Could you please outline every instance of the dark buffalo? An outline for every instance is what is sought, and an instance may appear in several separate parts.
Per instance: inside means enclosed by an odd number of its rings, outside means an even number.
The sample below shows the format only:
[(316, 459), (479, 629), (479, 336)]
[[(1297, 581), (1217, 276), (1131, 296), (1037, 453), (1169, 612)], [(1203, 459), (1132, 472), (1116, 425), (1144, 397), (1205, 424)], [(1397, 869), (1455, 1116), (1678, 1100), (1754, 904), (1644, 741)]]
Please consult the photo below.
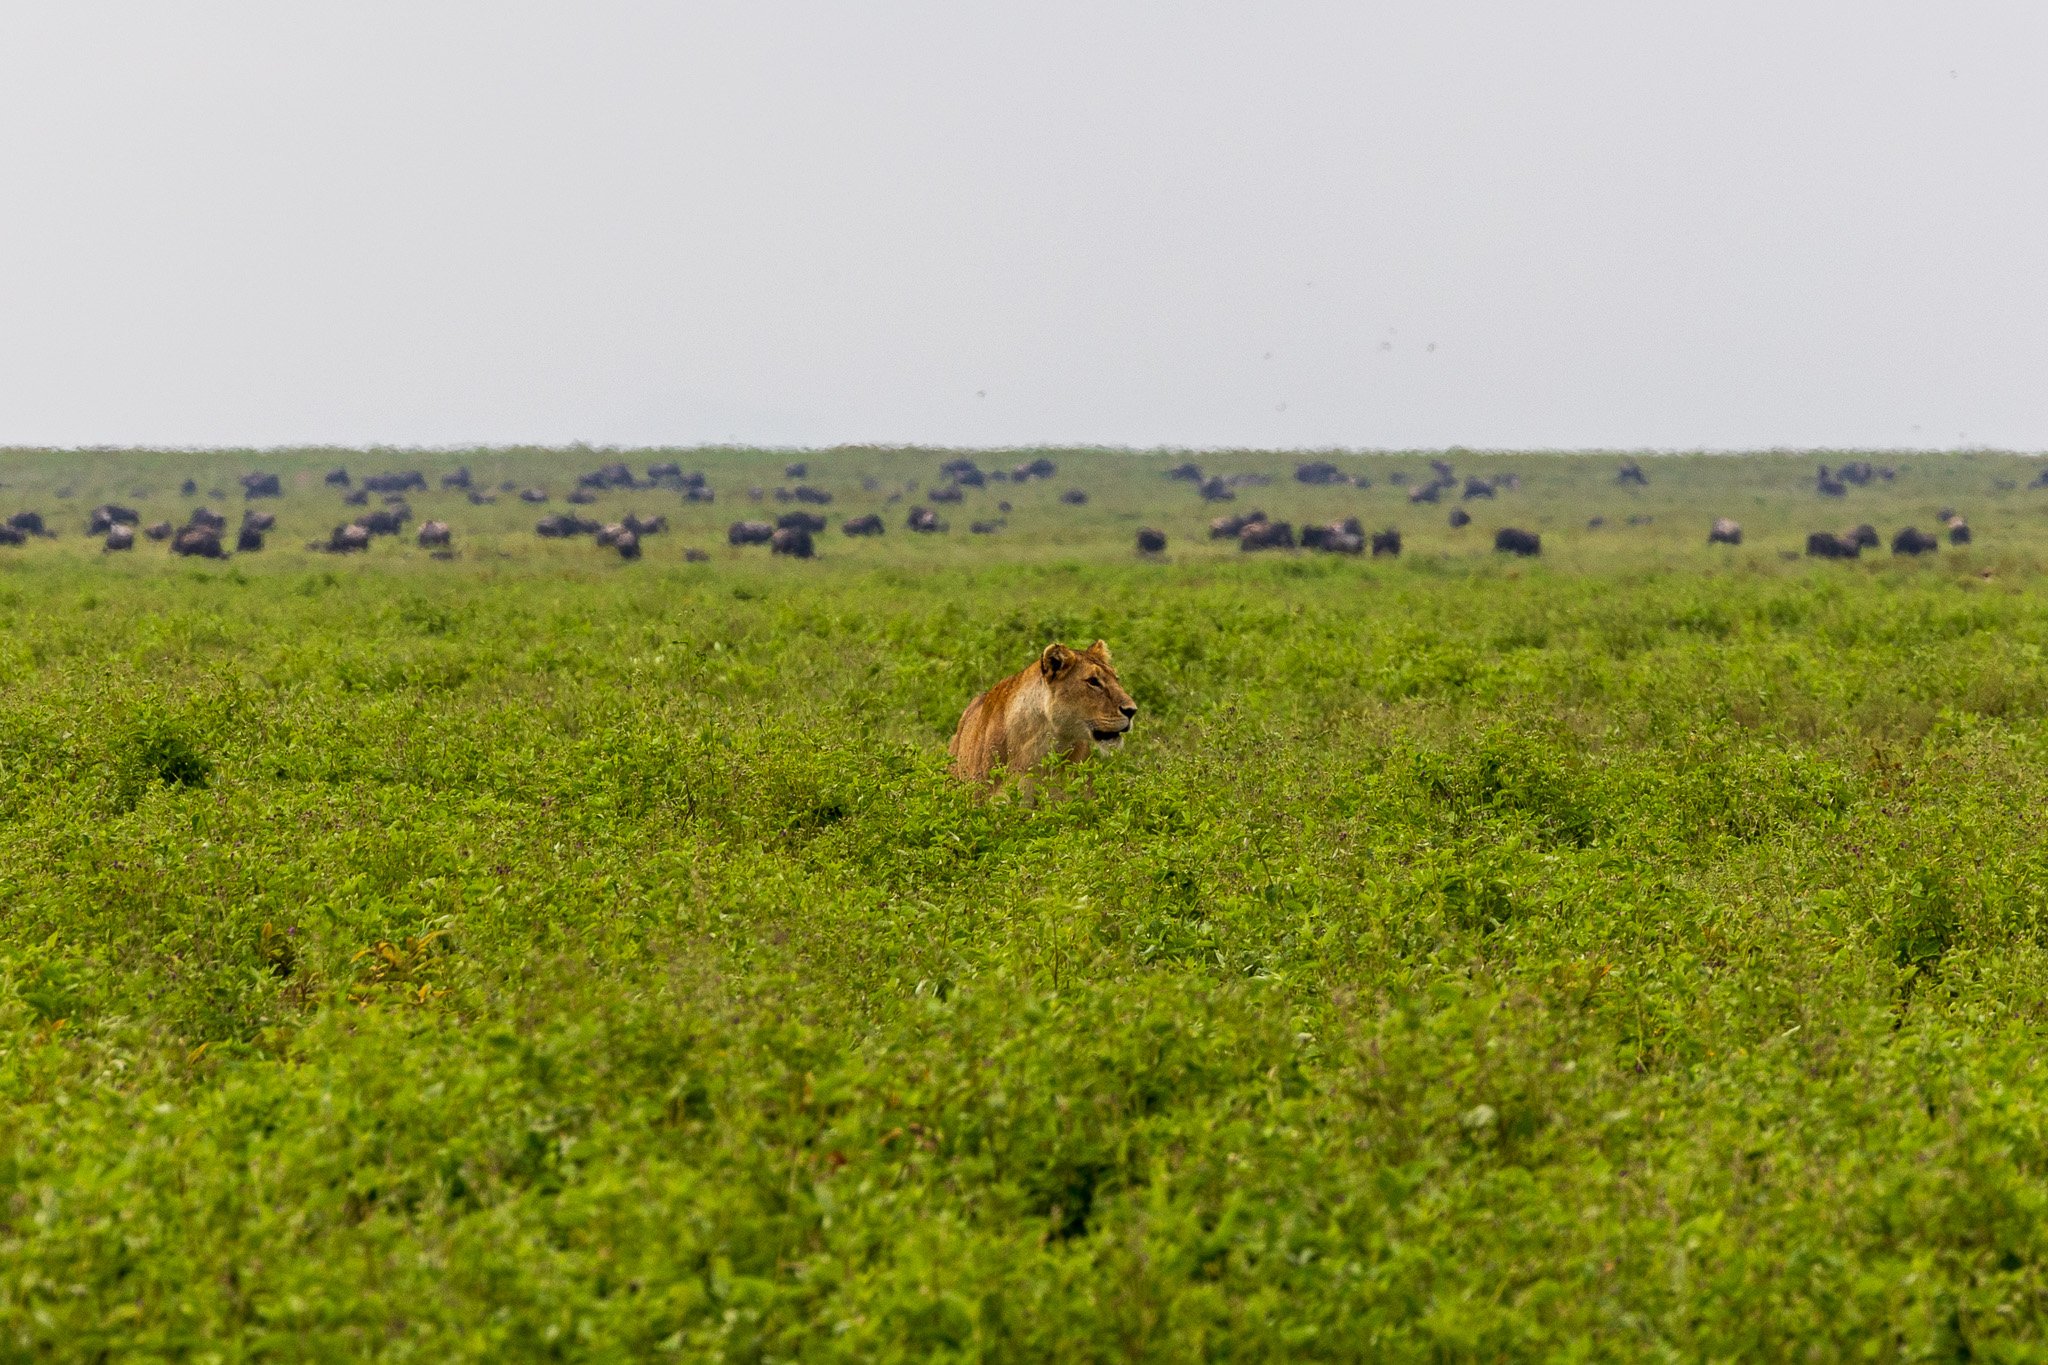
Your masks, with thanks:
[(174, 533), (174, 526), (168, 521), (162, 521), (150, 525), (145, 529), (144, 533), (147, 538), (153, 541), (163, 541), (171, 538)]
[(201, 525), (189, 525), (174, 536), (171, 545), (172, 552), (179, 555), (219, 559), (226, 557), (218, 528)]
[(421, 525), (417, 533), (417, 544), (424, 548), (446, 547), (452, 543), (452, 531), (447, 523), (437, 520), (428, 520)]
[(1411, 505), (1432, 504), (1439, 502), (1445, 483), (1434, 480), (1420, 484), (1409, 489), (1407, 496)]
[(1236, 496), (1234, 488), (1221, 476), (1209, 478), (1200, 484), (1199, 491), (1202, 498), (1206, 501), (1217, 501), (1234, 500)]
[(141, 524), (139, 513), (132, 509), (113, 504), (103, 504), (94, 508), (89, 514), (87, 530), (89, 534), (103, 534), (116, 525), (131, 527)]
[(911, 509), (906, 520), (907, 529), (921, 533), (943, 533), (948, 529), (947, 523), (940, 519), (931, 508), (920, 506)]
[(1620, 485), (1648, 486), (1649, 481), (1645, 472), (1637, 461), (1627, 460), (1622, 463), (1616, 473), (1615, 482)]
[(1972, 538), (1970, 528), (1962, 517), (1958, 515), (1947, 519), (1945, 523), (1951, 545), (1963, 545), (1971, 543)]
[(1494, 539), (1494, 547), (1496, 551), (1528, 557), (1541, 554), (1540, 534), (1516, 528), (1499, 528)]
[(520, 491), (518, 495), (521, 501), (533, 504), (543, 504), (549, 501), (549, 495), (544, 489), (536, 488), (527, 488)]
[(1062, 504), (1073, 505), (1085, 505), (1089, 499), (1087, 492), (1081, 489), (1076, 488), (1064, 491), (1060, 495), (1059, 500)]
[(806, 527), (790, 526), (777, 529), (771, 539), (771, 554), (810, 559), (814, 553), (813, 533)]
[(635, 560), (641, 557), (642, 551), (639, 535), (621, 523), (613, 523), (600, 528), (595, 537), (597, 545), (616, 549), (622, 559)]
[(1861, 524), (1848, 533), (1849, 538), (1855, 541), (1860, 548), (1876, 548), (1881, 542), (1880, 537), (1874, 527), (1868, 524)]
[(440, 480), (441, 487), (446, 490), (469, 490), (473, 488), (473, 479), (470, 469), (465, 465), (450, 473), (444, 474)]
[(1868, 461), (1853, 461), (1837, 467), (1836, 474), (1839, 479), (1856, 486), (1867, 486), (1876, 476), (1876, 470)]
[(1895, 555), (1917, 556), (1938, 551), (1940, 541), (1936, 535), (1922, 531), (1915, 527), (1908, 526), (1897, 532), (1891, 543), (1891, 553)]
[(354, 524), (360, 525), (373, 536), (398, 534), (409, 517), (409, 509), (385, 507), (376, 509), (358, 516)]
[(245, 499), (283, 496), (280, 477), (274, 473), (252, 472), (239, 476)]
[(535, 524), (535, 533), (544, 538), (569, 538), (580, 535), (595, 535), (601, 528), (600, 523), (569, 513), (560, 513), (543, 518)]
[(1462, 496), (1466, 499), (1485, 498), (1490, 499), (1496, 496), (1495, 483), (1477, 476), (1468, 476), (1464, 482)]
[(796, 462), (785, 465), (784, 476), (793, 479), (802, 479), (808, 475), (808, 464), (803, 462)]
[(1734, 546), (1742, 544), (1742, 529), (1739, 523), (1725, 517), (1715, 519), (1710, 529), (1708, 544), (1724, 544)]
[(710, 558), (708, 552), (696, 547), (687, 547), (684, 551), (684, 562), (695, 563), (708, 562)]
[(261, 530), (245, 524), (238, 531), (236, 545), (237, 551), (246, 552), (261, 551), (264, 547), (264, 536)]
[(634, 476), (629, 468), (621, 462), (611, 462), (596, 470), (577, 476), (578, 487), (590, 489), (631, 488), (635, 486)]
[(1298, 465), (1293, 476), (1300, 483), (1316, 486), (1323, 486), (1349, 483), (1347, 477), (1333, 464), (1326, 461), (1314, 461)]
[(1470, 514), (1461, 507), (1454, 507), (1448, 516), (1448, 524), (1454, 529), (1461, 528), (1469, 524), (1472, 519)]
[(589, 505), (598, 501), (598, 494), (587, 487), (579, 487), (572, 490), (566, 497), (566, 501), (575, 505)]
[(796, 501), (811, 505), (826, 505), (831, 503), (834, 496), (831, 492), (808, 485), (799, 485), (792, 490)]
[(0, 522), (0, 545), (9, 546), (19, 546), (25, 544), (28, 538), (27, 534), (18, 530), (4, 522)]
[(823, 516), (813, 513), (798, 511), (785, 514), (776, 520), (777, 529), (799, 529), (812, 534), (824, 531), (828, 523)]
[(428, 484), (424, 473), (415, 470), (382, 473), (366, 477), (363, 481), (363, 487), (373, 492), (384, 493), (401, 493), (412, 490), (427, 491)]
[(732, 522), (728, 530), (728, 543), (733, 546), (741, 546), (770, 543), (777, 528), (770, 523), (754, 520)]
[(646, 517), (630, 511), (622, 520), (622, 524), (640, 537), (668, 532), (669, 527), (668, 518), (664, 515)]
[(1823, 465), (1818, 468), (1816, 479), (1816, 491), (1823, 496), (1839, 497), (1846, 495), (1847, 485), (1833, 474), (1827, 466)]
[(497, 500), (496, 496), (484, 493), (473, 488), (467, 493), (467, 499), (471, 505), (477, 506), (494, 505)]
[(1136, 535), (1136, 548), (1140, 554), (1155, 554), (1164, 552), (1167, 547), (1167, 537), (1162, 531), (1149, 528), (1140, 528)]
[(136, 529), (130, 525), (117, 523), (109, 527), (105, 534), (104, 551), (124, 551), (133, 549)]
[(1248, 551), (1295, 547), (1295, 538), (1291, 524), (1285, 521), (1262, 522), (1246, 525), (1240, 532), (1238, 536), (1240, 551)]
[(1209, 525), (1210, 539), (1235, 539), (1245, 527), (1254, 523), (1264, 523), (1267, 519), (1263, 511), (1255, 510), (1245, 513), (1223, 516), (1212, 519)]
[(1805, 552), (1808, 556), (1832, 559), (1857, 558), (1863, 547), (1853, 536), (1827, 532), (1813, 532), (1807, 539)]
[(945, 504), (958, 504), (964, 501), (963, 489), (957, 485), (944, 485), (930, 490), (926, 496), (931, 503)]
[(1029, 477), (1039, 479), (1051, 479), (1057, 472), (1058, 465), (1049, 458), (1040, 455), (1023, 466)]
[(41, 514), (35, 511), (26, 510), (15, 513), (7, 519), (7, 525), (26, 536), (51, 537), (54, 533), (49, 531)]
[(1383, 555), (1398, 556), (1402, 550), (1402, 537), (1398, 529), (1388, 528), (1371, 534), (1369, 546), (1371, 554), (1376, 557)]
[(203, 506), (194, 510), (188, 518), (187, 527), (193, 526), (211, 529), (217, 532), (223, 532), (226, 527), (226, 517)]
[(351, 482), (350, 476), (345, 468), (336, 468), (329, 471), (324, 477), (325, 485), (339, 487), (348, 487)]
[(197, 494), (198, 488), (195, 480), (187, 478), (180, 484), (180, 496), (189, 497)]
[(1200, 466), (1190, 461), (1178, 465), (1167, 471), (1166, 475), (1167, 479), (1200, 483), (1205, 480)]
[(879, 514), (870, 513), (844, 522), (841, 527), (842, 533), (850, 537), (876, 536), (885, 534), (885, 523)]
[(275, 528), (276, 518), (274, 513), (251, 511), (245, 511), (241, 524), (243, 528), (253, 529), (259, 533), (269, 532)]

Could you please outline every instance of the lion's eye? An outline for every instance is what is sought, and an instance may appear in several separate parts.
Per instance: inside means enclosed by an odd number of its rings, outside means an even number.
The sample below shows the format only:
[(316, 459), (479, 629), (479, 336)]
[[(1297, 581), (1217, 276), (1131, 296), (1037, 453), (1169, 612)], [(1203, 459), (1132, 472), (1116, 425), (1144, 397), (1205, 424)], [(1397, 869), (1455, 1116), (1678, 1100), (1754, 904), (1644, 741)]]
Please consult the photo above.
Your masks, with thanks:
[(1104, 685), (1099, 677), (1091, 677), (1088, 681), (1091, 686), (1101, 689)]

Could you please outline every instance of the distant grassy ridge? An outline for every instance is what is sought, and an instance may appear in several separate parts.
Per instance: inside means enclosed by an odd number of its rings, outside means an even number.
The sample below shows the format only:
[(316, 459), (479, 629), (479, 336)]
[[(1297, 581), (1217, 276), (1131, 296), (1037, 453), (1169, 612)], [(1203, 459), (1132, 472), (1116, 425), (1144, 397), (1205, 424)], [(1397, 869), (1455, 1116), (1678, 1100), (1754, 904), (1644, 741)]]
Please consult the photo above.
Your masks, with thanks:
[[(1240, 552), (1193, 535), (1216, 510), (1159, 474), (1179, 456), (1054, 451), (1055, 479), (967, 496), (1015, 504), (1004, 534), (927, 538), (825, 539), (811, 564), (726, 549), (721, 531), (797, 457), (848, 516), (935, 472), (939, 452), (659, 452), (709, 474), (719, 502), (611, 493), (589, 513), (666, 512), (640, 563), (531, 534), (599, 451), (0, 454), (0, 514), (37, 507), (62, 535), (0, 552), (0, 1357), (31, 1359), (2029, 1359), (2048, 1350), (2048, 577), (2048, 497), (2019, 456), (1886, 456), (1899, 478), (1831, 500), (1811, 491), (1816, 456), (1647, 457), (1648, 489), (1616, 488), (1614, 456), (1456, 455), (1460, 471), (1521, 475), (1461, 533), (1387, 484), (1426, 456), (1330, 457), (1372, 488), (1302, 488), (1285, 454), (1195, 455), (1207, 467), (1278, 475), (1231, 506), (1403, 528), (1399, 561)], [(1039, 808), (975, 800), (945, 775), (943, 745), (966, 698), (1055, 639), (1108, 638), (1142, 715), (1087, 795)], [(317, 480), (331, 463), (548, 485), (549, 507), (414, 494), (414, 510), (456, 526), (453, 561), (390, 540), (348, 559), (302, 548), (349, 513)], [(174, 520), (199, 501), (239, 516), (238, 473), (286, 475), (272, 547), (218, 564), (98, 552), (83, 516), (107, 498)], [(1943, 505), (1967, 515), (1976, 542), (1918, 560), (1784, 560), (1811, 528), (1928, 526)], [(1496, 523), (1541, 530), (1544, 556), (1511, 561), (1485, 548)], [(1175, 537), (1161, 561), (1130, 553), (1139, 523)], [(1740, 549), (1704, 544), (1714, 515), (1745, 523)]]

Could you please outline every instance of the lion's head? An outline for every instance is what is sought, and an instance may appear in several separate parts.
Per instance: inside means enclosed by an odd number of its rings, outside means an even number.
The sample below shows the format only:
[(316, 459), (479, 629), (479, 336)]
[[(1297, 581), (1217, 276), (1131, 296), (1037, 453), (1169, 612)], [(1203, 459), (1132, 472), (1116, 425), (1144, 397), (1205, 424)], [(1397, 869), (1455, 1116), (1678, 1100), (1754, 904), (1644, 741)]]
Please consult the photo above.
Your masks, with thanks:
[(1133, 724), (1138, 709), (1113, 668), (1107, 644), (1099, 639), (1086, 650), (1078, 652), (1059, 642), (1048, 645), (1041, 655), (1038, 665), (1051, 693), (1050, 716), (1058, 733), (1078, 743), (1083, 733), (1099, 750), (1117, 747)]

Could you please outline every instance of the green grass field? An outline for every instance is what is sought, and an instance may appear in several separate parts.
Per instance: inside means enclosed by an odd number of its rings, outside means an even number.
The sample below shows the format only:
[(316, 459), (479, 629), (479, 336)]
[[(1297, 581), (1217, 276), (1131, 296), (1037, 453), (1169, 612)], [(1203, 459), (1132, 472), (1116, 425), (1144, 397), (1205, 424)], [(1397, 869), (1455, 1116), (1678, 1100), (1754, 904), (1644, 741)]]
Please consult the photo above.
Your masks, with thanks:
[[(1614, 456), (1453, 455), (1460, 471), (1521, 476), (1458, 532), (1389, 483), (1426, 456), (1332, 457), (1370, 489), (1298, 486), (1292, 455), (1206, 454), (1205, 467), (1279, 476), (1218, 508), (1160, 475), (1178, 456), (1055, 451), (1055, 479), (970, 493), (943, 537), (912, 537), (887, 492), (936, 482), (940, 451), (838, 450), (808, 456), (832, 519), (883, 510), (886, 537), (823, 536), (810, 563), (725, 546), (727, 522), (789, 510), (744, 491), (786, 483), (777, 452), (627, 452), (707, 471), (719, 501), (617, 492), (586, 511), (666, 513), (641, 562), (531, 532), (599, 451), (71, 453), (0, 450), (0, 514), (39, 509), (60, 536), (0, 550), (0, 1359), (2039, 1360), (2048, 1354), (2048, 490), (2027, 489), (2038, 462), (1992, 453), (1887, 457), (1898, 478), (1823, 500), (1807, 454), (1646, 459), (1649, 488), (1617, 488)], [(1065, 802), (978, 801), (946, 776), (944, 744), (966, 699), (1055, 640), (1104, 637), (1142, 710), (1134, 737)], [(353, 513), (319, 478), (334, 463), (548, 486), (550, 506), (416, 493), (413, 511), (453, 525), (452, 560), (388, 538), (349, 558), (304, 548)], [(102, 553), (84, 515), (108, 498), (175, 521), (201, 502), (240, 516), (236, 474), (283, 473), (270, 547), (219, 562)], [(1211, 514), (1249, 508), (1403, 529), (1399, 560), (1238, 551), (1201, 534)], [(1812, 529), (1933, 527), (1952, 505), (1976, 538), (1922, 559), (1788, 560)], [(1539, 560), (1492, 553), (1499, 525), (1542, 532)], [(1744, 523), (1740, 549), (1705, 545), (1715, 515)], [(1138, 525), (1169, 533), (1165, 557), (1132, 554)], [(1000, 534), (966, 534), (1003, 497), (1015, 506)]]

